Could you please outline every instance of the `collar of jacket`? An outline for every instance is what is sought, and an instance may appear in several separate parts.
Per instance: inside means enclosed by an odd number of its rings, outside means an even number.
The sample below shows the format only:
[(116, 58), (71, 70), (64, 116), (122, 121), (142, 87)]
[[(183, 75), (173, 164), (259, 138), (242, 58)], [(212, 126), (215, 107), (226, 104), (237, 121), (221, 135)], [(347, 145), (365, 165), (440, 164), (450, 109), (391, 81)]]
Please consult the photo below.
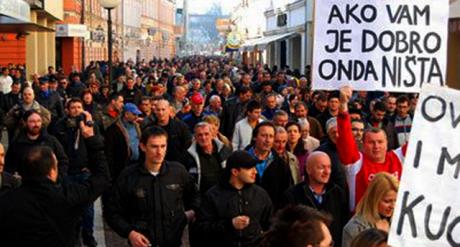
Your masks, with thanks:
[[(145, 167), (145, 161), (139, 163), (138, 168), (141, 174), (148, 175), (152, 175), (150, 171)], [(158, 174), (160, 177), (160, 175), (164, 175), (169, 169), (168, 166), (168, 162), (165, 160), (164, 160), (160, 168), (160, 170)]]

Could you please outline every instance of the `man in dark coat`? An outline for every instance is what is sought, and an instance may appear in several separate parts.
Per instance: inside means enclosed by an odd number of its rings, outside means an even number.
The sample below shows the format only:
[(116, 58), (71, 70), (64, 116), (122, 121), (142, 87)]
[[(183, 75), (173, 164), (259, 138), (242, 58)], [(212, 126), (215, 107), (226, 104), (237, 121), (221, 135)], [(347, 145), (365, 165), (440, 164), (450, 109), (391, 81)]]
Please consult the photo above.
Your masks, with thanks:
[(43, 106), (49, 110), (51, 114), (51, 121), (50, 128), (52, 128), (57, 121), (65, 116), (64, 106), (60, 96), (58, 92), (49, 90), (49, 81), (50, 79), (46, 77), (42, 77), (40, 80), (40, 91), (39, 91), (36, 99), (39, 103), (39, 104)]
[(6, 154), (5, 161), (5, 170), (13, 174), (17, 171), (22, 176), (21, 166), (24, 155), (35, 146), (46, 146), (51, 148), (56, 157), (58, 162), (59, 172), (62, 178), (66, 175), (69, 162), (68, 158), (64, 151), (63, 147), (55, 137), (47, 133), (42, 127), (42, 119), (39, 113), (35, 110), (30, 110), (23, 114), (23, 119), (25, 123), (25, 127), (19, 134), (17, 138), (10, 145)]
[(181, 243), (181, 236), (188, 221), (192, 221), (198, 207), (199, 199), (194, 182), (181, 163), (165, 161), (167, 146), (167, 134), (165, 130), (156, 126), (145, 130), (142, 137), (140, 147), (145, 154), (145, 161), (126, 168), (121, 174), (104, 200), (104, 217), (111, 228), (122, 237), (127, 238), (132, 246), (146, 246), (179, 247)]
[(332, 216), (333, 220), (331, 225), (329, 226), (333, 239), (337, 246), (341, 246), (342, 234), (342, 229), (351, 217), (348, 208), (348, 197), (343, 189), (333, 183), (329, 183), (329, 179), (331, 174), (331, 162), (327, 154), (323, 152), (316, 151), (310, 154), (307, 160), (306, 170), (307, 178), (306, 180), (288, 189), (285, 194), (287, 204), (301, 204), (326, 213)]
[(201, 237), (202, 243), (198, 246), (207, 247), (221, 246), (226, 247), (235, 247), (239, 246), (252, 247), (258, 246), (264, 231), (268, 230), (269, 224), (273, 209), (270, 199), (265, 190), (255, 184), (257, 171), (256, 167), (257, 161), (245, 151), (236, 151), (228, 158), (226, 167), (220, 183), (209, 190), (204, 197), (197, 218), (195, 226)]
[(242, 86), (239, 91), (238, 96), (229, 100), (224, 103), (221, 118), (221, 124), (220, 129), (222, 134), (224, 134), (227, 138), (231, 138), (233, 134), (235, 123), (243, 118), (244, 118), (246, 104), (248, 103), (252, 96), (252, 90), (248, 87)]
[(76, 225), (82, 215), (84, 208), (98, 197), (108, 188), (110, 180), (104, 154), (102, 141), (95, 136), (92, 128), (81, 123), (82, 134), (89, 149), (89, 154), (91, 177), (82, 183), (70, 183), (66, 182), (62, 184), (57, 183), (59, 170), (58, 163), (52, 149), (47, 146), (35, 146), (27, 153), (22, 170), (23, 184), (21, 188), (12, 190), (0, 197), (0, 238), (3, 246), (36, 246), (59, 247), (74, 247), (76, 242), (75, 233)]
[(171, 109), (170, 105), (168, 101), (164, 99), (157, 101), (155, 109), (155, 122), (150, 122), (143, 127), (146, 128), (156, 125), (161, 127), (167, 131), (168, 135), (168, 151), (166, 155), (166, 160), (171, 161), (176, 161), (184, 164), (187, 159), (187, 150), (190, 146), (192, 142), (192, 135), (187, 125), (181, 120), (175, 118), (171, 118)]

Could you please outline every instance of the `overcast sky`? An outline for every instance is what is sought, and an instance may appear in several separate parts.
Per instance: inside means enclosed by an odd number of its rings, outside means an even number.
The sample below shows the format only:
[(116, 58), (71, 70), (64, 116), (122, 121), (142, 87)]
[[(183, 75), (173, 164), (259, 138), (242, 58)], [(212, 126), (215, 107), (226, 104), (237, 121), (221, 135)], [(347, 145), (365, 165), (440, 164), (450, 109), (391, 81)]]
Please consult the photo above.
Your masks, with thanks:
[[(233, 6), (239, 2), (240, 1), (234, 0), (189, 0), (190, 13), (199, 14), (201, 13), (205, 13), (210, 7), (214, 3), (220, 4), (223, 8), (224, 14), (229, 14)], [(181, 1), (177, 1), (178, 5), (178, 6), (182, 6)]]

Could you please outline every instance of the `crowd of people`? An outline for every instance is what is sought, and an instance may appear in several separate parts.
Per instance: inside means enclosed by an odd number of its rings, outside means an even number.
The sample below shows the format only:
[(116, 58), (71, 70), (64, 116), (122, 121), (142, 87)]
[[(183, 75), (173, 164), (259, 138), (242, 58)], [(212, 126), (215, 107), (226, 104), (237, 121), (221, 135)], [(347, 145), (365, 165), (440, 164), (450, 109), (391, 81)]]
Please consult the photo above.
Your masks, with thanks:
[(7, 135), (8, 148), (0, 148), (0, 238), (11, 246), (79, 246), (98, 246), (94, 236), (94, 200), (102, 195), (103, 216), (107, 225), (134, 247), (160, 246), (165, 247), (180, 247), (184, 238), (184, 229), (191, 246), (344, 246), (385, 246), (393, 212), (406, 148), (410, 133), (417, 95), (356, 91), (346, 87), (331, 91), (313, 90), (309, 74), (303, 75), (297, 70), (259, 65), (244, 65), (223, 57), (197, 57), (157, 59), (147, 62), (117, 62), (111, 72), (114, 80), (110, 82), (107, 63), (93, 62), (81, 72), (75, 71), (67, 74), (50, 66), (46, 75), (33, 74), (28, 81), (25, 67), (10, 64), (0, 71), (0, 122)]

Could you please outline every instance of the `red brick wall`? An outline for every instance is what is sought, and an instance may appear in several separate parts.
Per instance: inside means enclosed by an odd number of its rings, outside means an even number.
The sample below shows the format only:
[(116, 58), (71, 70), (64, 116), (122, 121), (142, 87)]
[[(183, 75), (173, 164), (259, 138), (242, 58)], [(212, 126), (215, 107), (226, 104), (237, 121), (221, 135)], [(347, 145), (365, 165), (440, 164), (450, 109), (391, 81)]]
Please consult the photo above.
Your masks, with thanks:
[(19, 40), (16, 39), (16, 34), (8, 34), (0, 33), (0, 66), (4, 66), (9, 63), (18, 64), (25, 64), (26, 58), (26, 42), (24, 37)]
[(71, 72), (72, 70), (72, 66), (75, 66), (79, 71), (81, 68), (81, 62), (82, 64), (81, 55), (81, 42), (79, 38), (62, 38), (62, 65), (65, 73), (67, 74)]

